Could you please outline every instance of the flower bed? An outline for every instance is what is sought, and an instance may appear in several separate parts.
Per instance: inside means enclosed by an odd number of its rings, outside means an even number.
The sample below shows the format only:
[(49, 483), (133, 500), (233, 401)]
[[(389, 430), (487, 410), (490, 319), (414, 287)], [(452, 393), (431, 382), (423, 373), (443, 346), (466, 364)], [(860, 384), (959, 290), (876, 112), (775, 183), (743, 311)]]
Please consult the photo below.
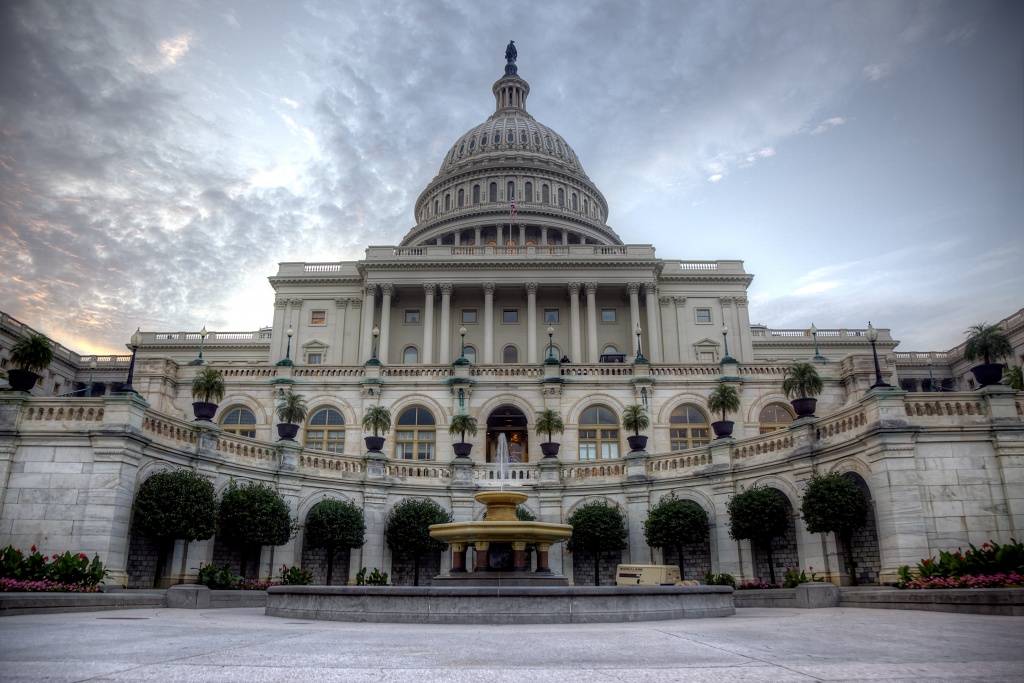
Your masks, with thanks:
[(94, 585), (90, 586), (79, 584), (64, 583), (45, 579), (40, 581), (32, 580), (22, 580), (7, 578), (0, 578), (0, 592), (70, 592), (91, 593), (98, 592), (98, 586)]
[(1009, 574), (979, 575), (966, 575), (955, 577), (948, 577), (938, 576), (917, 578), (905, 583), (900, 587), (908, 589), (942, 589), (965, 588), (991, 588), (1020, 587), (1024, 586), (1024, 576), (1013, 572)]
[(0, 592), (96, 592), (98, 585), (108, 573), (96, 555), (91, 562), (84, 553), (74, 554), (68, 551), (62, 554), (42, 555), (33, 544), (30, 554), (26, 555), (19, 549), (9, 546), (0, 550)]
[(928, 558), (917, 564), (916, 571), (905, 565), (898, 568), (899, 588), (914, 589), (986, 588), (1018, 587), (1024, 584), (1024, 544), (1011, 538), (1011, 543), (1002, 545), (994, 541), (983, 543), (980, 549), (969, 543), (969, 550), (965, 552), (959, 547), (956, 552), (940, 551), (938, 559)]

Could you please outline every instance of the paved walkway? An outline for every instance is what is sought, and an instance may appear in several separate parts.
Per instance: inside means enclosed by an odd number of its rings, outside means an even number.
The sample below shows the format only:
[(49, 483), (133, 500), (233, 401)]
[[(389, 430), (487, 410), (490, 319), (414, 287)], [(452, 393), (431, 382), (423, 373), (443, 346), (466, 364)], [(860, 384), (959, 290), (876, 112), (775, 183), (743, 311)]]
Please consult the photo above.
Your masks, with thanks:
[(532, 626), (427, 626), (295, 621), (264, 616), (262, 609), (184, 610), (156, 609), (0, 617), (0, 681), (214, 681), (218, 683), (277, 681), (439, 681), (531, 683), (535, 681), (688, 681), (1010, 681), (1024, 681), (1024, 618), (887, 610), (837, 608), (816, 610), (776, 609), (739, 609), (736, 617), (623, 624)]

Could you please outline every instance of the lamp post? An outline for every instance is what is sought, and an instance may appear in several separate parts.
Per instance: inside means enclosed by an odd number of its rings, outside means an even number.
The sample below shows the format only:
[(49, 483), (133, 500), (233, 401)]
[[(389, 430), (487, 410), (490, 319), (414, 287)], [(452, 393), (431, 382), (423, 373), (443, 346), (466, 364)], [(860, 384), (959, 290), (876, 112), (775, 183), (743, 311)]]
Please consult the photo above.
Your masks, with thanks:
[(126, 393), (130, 393), (139, 394), (132, 385), (135, 361), (137, 352), (142, 340), (141, 334), (138, 327), (136, 331), (132, 336), (130, 342), (132, 353), (126, 383), (122, 391)]
[(560, 365), (560, 361), (554, 356), (553, 347), (553, 340), (554, 328), (550, 325), (546, 331), (549, 337), (549, 347), (547, 356), (544, 362), (545, 365)]
[(90, 361), (89, 366), (90, 370), (89, 379), (86, 389), (85, 394), (86, 397), (92, 397), (93, 385), (93, 378), (94, 372), (97, 366), (97, 362), (95, 357)]
[(641, 337), (642, 331), (641, 327), (639, 323), (637, 323), (634, 329), (634, 333), (637, 338), (637, 347), (636, 362), (645, 362), (642, 352)]
[(460, 356), (454, 363), (454, 365), (461, 366), (469, 365), (469, 361), (465, 357), (465, 338), (467, 330), (463, 325), (459, 331), (461, 338), (461, 343)]
[(721, 332), (723, 336), (724, 348), (724, 355), (721, 361), (722, 364), (731, 363), (736, 363), (736, 360), (730, 357), (728, 349), (727, 340), (728, 328), (724, 324), (721, 329)]
[(198, 358), (190, 363), (193, 365), (202, 365), (206, 363), (203, 359), (203, 350), (205, 339), (209, 334), (207, 330), (204, 325), (199, 333), (200, 339), (200, 344)]
[(814, 355), (812, 360), (818, 362), (824, 362), (827, 360), (822, 356), (820, 355), (819, 350), (817, 339), (817, 329), (813, 322), (809, 330), (812, 336), (814, 343)]
[(372, 331), (373, 340), (372, 353), (371, 359), (366, 362), (366, 365), (380, 366), (382, 364), (377, 357), (377, 342), (380, 332), (379, 327), (375, 326)]
[(865, 335), (871, 344), (873, 356), (876, 380), (874, 384), (869, 388), (891, 388), (891, 385), (884, 382), (882, 378), (877, 354), (876, 343), (878, 336), (877, 330), (873, 327), (869, 321)]
[(291, 340), (293, 336), (294, 332), (293, 328), (289, 327), (286, 332), (287, 340), (286, 357), (277, 363), (278, 366), (291, 366), (294, 364), (290, 358), (290, 348)]

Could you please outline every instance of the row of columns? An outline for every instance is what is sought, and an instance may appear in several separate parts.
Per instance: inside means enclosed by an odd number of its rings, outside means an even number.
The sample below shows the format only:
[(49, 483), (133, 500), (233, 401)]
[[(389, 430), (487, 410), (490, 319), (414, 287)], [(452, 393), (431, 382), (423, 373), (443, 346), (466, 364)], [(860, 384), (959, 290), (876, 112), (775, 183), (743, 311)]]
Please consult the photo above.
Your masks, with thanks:
[[(504, 247), (505, 235), (518, 246), (526, 246), (527, 242), (526, 226), (522, 224), (517, 224), (514, 230), (510, 230), (508, 224), (498, 224), (494, 226), (495, 232), (495, 242)], [(483, 226), (473, 227), (473, 243), (463, 243), (463, 234), (469, 230), (458, 229), (446, 234), (438, 235), (433, 239), (435, 245), (442, 245), (444, 238), (449, 234), (453, 236), (454, 246), (483, 246), (482, 239)], [(549, 246), (548, 239), (548, 226), (541, 226), (538, 246)], [(563, 229), (556, 229), (560, 234), (560, 244), (567, 247), (573, 234)], [(582, 234), (577, 234), (581, 243), (587, 238)], [(518, 234), (518, 239), (514, 236)]]
[[(586, 297), (587, 318), (586, 351), (585, 362), (595, 363), (599, 362), (597, 282), (568, 282), (570, 305), (570, 334), (569, 345), (573, 359), (584, 359), (580, 311), (580, 293)], [(434, 301), (437, 290), (441, 291), (441, 317), (440, 356), (441, 362), (447, 362), (450, 357), (450, 312), (453, 287), (451, 283), (426, 283), (424, 288), (423, 334), (421, 364), (431, 364), (435, 362), (433, 347), (434, 335)], [(657, 305), (657, 289), (655, 283), (630, 283), (626, 286), (630, 297), (631, 335), (640, 321), (639, 292), (644, 291), (647, 309), (647, 326), (643, 336), (647, 344), (645, 355), (648, 359), (656, 361), (661, 359), (660, 338), (660, 317)], [(482, 363), (494, 364), (494, 304), (495, 282), (482, 283), (484, 294)], [(540, 289), (540, 283), (531, 282), (525, 284), (527, 296), (527, 345), (526, 362), (532, 364), (539, 363), (537, 319), (537, 295)], [(379, 347), (377, 358), (386, 365), (389, 359), (391, 304), (394, 293), (394, 285), (387, 283), (379, 285), (382, 297)], [(367, 285), (364, 290), (362, 335), (360, 348), (362, 358), (369, 358), (372, 353), (373, 316), (377, 285)]]

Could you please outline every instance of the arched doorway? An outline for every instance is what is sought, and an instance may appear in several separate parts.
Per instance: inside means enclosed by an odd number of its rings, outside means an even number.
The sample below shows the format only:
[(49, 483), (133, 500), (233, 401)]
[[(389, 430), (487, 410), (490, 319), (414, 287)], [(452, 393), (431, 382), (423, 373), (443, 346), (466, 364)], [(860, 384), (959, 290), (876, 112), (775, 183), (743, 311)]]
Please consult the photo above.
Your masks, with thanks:
[[(787, 569), (800, 566), (794, 516), (792, 503), (786, 494), (777, 489), (770, 489), (782, 500), (787, 510), (787, 528), (783, 535), (773, 538), (771, 543), (772, 559), (775, 566), (776, 581), (781, 583)], [(767, 553), (755, 544), (753, 549), (755, 572), (757, 577), (767, 582), (771, 574), (768, 563)]]
[[(879, 546), (874, 506), (868, 485), (861, 475), (855, 472), (847, 472), (843, 475), (852, 480), (860, 489), (867, 503), (868, 512), (865, 526), (853, 532), (851, 540), (854, 569), (859, 584), (878, 584), (881, 565)], [(846, 552), (845, 547), (842, 552)]]
[(500, 434), (505, 434), (509, 449), (509, 461), (515, 463), (522, 463), (529, 462), (527, 420), (525, 414), (515, 406), (499, 406), (488, 416), (485, 446), (487, 462), (497, 462), (498, 440)]

